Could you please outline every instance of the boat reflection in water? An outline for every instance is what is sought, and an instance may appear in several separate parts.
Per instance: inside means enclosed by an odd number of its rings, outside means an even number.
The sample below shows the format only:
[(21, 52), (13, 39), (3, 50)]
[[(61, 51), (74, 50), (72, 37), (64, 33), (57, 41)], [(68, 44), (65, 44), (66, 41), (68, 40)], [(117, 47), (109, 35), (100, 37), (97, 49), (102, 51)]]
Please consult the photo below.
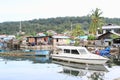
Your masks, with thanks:
[(55, 61), (56, 60), (52, 61), (53, 63), (62, 65), (63, 68), (64, 69), (58, 72), (61, 73), (65, 75), (65, 74), (69, 76), (74, 76), (82, 78), (85, 80), (100, 80), (98, 79), (103, 80), (105, 73), (109, 71), (104, 67), (106, 66), (100, 65), (88, 65), (84, 64), (72, 63), (65, 62)]

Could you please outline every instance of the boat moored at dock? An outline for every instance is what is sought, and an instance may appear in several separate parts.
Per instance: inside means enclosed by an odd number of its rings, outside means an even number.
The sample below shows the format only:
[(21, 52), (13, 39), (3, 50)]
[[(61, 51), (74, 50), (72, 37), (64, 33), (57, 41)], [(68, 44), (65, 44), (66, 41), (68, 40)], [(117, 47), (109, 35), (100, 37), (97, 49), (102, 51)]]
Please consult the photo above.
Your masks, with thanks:
[(108, 59), (99, 55), (91, 53), (85, 48), (87, 47), (73, 46), (57, 46), (57, 49), (61, 51), (57, 51), (56, 53), (52, 54), (52, 59), (59, 60), (61, 60), (71, 62), (81, 63), (90, 64), (105, 64), (108, 60)]

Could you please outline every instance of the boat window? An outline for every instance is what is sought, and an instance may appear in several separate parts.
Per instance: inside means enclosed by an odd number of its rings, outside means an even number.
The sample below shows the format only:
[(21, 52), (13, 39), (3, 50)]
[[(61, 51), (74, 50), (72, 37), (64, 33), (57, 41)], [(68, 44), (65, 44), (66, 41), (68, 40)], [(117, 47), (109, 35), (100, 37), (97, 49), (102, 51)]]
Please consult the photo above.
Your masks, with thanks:
[(71, 50), (71, 54), (78, 54), (80, 53), (76, 50)]
[(79, 52), (82, 54), (87, 54), (86, 50), (84, 49), (79, 49)]
[(68, 49), (64, 49), (64, 53), (70, 53), (70, 50)]

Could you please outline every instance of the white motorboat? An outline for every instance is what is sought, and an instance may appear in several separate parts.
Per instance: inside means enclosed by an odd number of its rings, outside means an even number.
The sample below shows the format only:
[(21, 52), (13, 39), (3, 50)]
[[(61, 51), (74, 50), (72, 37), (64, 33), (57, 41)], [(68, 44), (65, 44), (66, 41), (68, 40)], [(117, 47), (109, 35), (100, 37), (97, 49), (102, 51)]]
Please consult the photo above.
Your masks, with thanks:
[(90, 64), (105, 64), (108, 60), (109, 59), (102, 56), (95, 54), (89, 52), (86, 48), (87, 47), (73, 46), (57, 46), (57, 49), (61, 51), (55, 51), (57, 52), (52, 54), (52, 59), (57, 60), (61, 60), (71, 62), (81, 63)]

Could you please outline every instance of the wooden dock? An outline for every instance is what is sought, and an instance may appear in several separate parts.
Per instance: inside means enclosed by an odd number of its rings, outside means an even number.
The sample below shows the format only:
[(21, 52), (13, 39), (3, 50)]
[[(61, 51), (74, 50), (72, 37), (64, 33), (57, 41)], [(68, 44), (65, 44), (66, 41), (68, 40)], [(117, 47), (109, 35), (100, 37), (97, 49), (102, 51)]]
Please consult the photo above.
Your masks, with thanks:
[(24, 49), (35, 50), (53, 50), (53, 45), (45, 45), (33, 46), (22, 46), (21, 44), (20, 49)]

